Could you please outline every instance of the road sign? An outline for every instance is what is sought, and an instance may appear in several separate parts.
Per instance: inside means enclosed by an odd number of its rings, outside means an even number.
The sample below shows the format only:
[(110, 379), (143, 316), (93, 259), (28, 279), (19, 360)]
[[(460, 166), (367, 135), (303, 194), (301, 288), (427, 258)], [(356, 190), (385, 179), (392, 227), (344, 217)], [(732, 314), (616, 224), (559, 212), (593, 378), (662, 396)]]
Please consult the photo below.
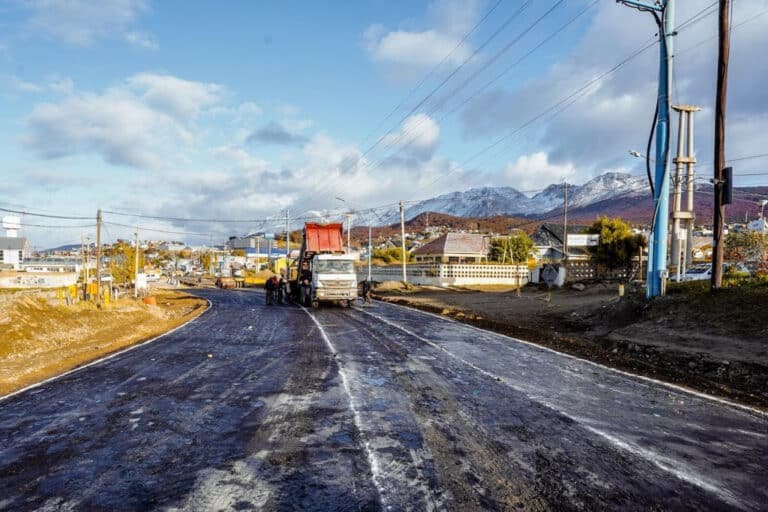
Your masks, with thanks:
[(599, 243), (599, 235), (595, 234), (568, 234), (567, 238), (567, 242), (569, 247), (576, 247), (597, 246)]
[(543, 266), (540, 274), (541, 280), (545, 282), (549, 287), (553, 286), (556, 282), (558, 278), (559, 272), (557, 268), (552, 265), (548, 264)]

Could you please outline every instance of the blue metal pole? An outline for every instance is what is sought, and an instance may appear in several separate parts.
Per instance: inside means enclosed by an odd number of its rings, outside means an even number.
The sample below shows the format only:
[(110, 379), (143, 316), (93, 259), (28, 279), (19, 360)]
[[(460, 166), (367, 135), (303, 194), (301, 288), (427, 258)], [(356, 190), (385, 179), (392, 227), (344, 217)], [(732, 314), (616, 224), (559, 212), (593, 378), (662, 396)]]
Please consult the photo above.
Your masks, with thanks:
[(660, 69), (658, 95), (658, 117), (656, 129), (656, 163), (655, 176), (654, 219), (653, 230), (649, 245), (649, 256), (646, 294), (648, 298), (659, 296), (664, 294), (667, 271), (667, 255), (670, 181), (668, 171), (668, 142), (671, 81), (673, 60), (674, 14), (674, 0), (667, 0), (663, 13), (664, 39), (665, 44), (660, 44)]

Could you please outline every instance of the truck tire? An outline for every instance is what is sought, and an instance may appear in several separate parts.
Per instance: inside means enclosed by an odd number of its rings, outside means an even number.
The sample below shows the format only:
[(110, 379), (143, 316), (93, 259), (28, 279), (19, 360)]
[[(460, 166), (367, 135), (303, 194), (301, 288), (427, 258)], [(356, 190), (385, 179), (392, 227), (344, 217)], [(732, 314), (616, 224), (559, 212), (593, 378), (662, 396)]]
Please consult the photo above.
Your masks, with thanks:
[(346, 303), (346, 307), (348, 308), (352, 308), (354, 306), (355, 302), (354, 300), (347, 300)]

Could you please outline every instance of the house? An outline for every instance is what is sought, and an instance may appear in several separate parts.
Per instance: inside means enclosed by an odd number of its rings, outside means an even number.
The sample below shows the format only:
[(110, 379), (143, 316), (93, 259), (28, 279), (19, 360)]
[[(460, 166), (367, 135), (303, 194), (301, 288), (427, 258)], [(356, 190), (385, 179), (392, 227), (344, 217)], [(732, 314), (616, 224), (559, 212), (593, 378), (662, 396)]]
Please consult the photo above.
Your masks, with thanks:
[(762, 234), (768, 234), (768, 220), (762, 217), (759, 218), (748, 223), (747, 228), (750, 231), (754, 232), (758, 232)]
[(0, 237), (0, 268), (20, 270), (26, 254), (28, 253), (28, 247), (26, 238), (10, 237)]
[(457, 233), (449, 232), (413, 251), (414, 261), (421, 263), (475, 263), (483, 261), (487, 261), (489, 249), (489, 240), (487, 236), (480, 234)]
[[(531, 235), (534, 245), (535, 257), (539, 260), (556, 261), (560, 261), (564, 259), (563, 245), (563, 224), (545, 223), (536, 231)], [(575, 261), (589, 261), (590, 255), (586, 247), (582, 247), (568, 246), (568, 259)], [(580, 234), (585, 232), (589, 226), (577, 225), (568, 225), (567, 230), (568, 234)]]

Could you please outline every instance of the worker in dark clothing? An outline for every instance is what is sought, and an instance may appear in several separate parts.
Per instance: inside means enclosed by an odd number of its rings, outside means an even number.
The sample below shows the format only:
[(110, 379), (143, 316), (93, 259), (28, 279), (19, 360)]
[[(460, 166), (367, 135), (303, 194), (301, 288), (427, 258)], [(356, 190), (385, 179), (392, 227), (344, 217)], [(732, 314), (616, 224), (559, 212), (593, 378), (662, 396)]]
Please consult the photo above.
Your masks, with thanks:
[(277, 285), (277, 300), (278, 304), (283, 304), (283, 299), (285, 295), (286, 282), (282, 275), (278, 278)]
[(266, 296), (266, 305), (273, 305), (276, 288), (276, 277), (272, 276), (266, 280), (265, 284)]
[(364, 303), (371, 304), (371, 300), (369, 296), (370, 290), (370, 281), (366, 280), (363, 280), (361, 284), (361, 296), (363, 300)]
[(300, 304), (305, 306), (309, 306), (311, 302), (311, 292), (312, 274), (310, 270), (306, 269), (302, 269), (301, 274), (299, 279), (300, 291)]

